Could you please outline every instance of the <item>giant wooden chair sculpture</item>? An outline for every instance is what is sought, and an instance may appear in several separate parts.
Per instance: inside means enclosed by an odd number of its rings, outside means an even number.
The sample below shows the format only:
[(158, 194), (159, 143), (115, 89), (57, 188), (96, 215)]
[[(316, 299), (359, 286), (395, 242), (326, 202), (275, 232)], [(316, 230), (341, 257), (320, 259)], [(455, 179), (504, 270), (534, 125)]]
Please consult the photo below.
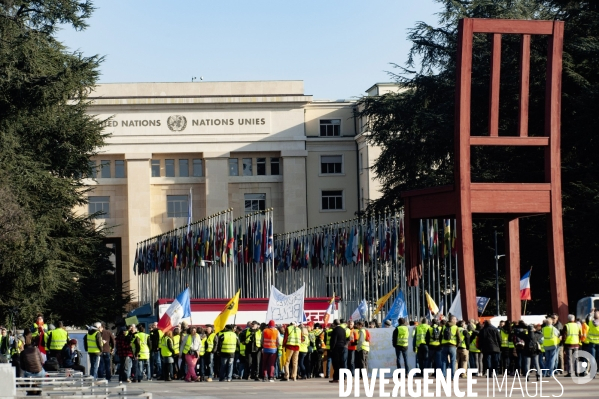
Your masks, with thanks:
[[(476, 19), (462, 19), (459, 24), (457, 60), (455, 145), (455, 185), (404, 192), (406, 232), (408, 236), (407, 265), (413, 272), (418, 266), (418, 219), (452, 217), (457, 218), (457, 247), (463, 317), (467, 319), (478, 318), (473, 253), (472, 218), (504, 218), (506, 222), (507, 309), (509, 320), (517, 320), (521, 317), (519, 288), (520, 272), (519, 233), (519, 217), (547, 214), (550, 280), (553, 310), (565, 321), (568, 313), (563, 237), (560, 160), (560, 123), (562, 55), (564, 23), (559, 21), (535, 21)], [(489, 146), (541, 146), (545, 148), (545, 182), (536, 184), (471, 183), (471, 146)], [(499, 92), (502, 34), (521, 34), (519, 126), (518, 136), (498, 136), (499, 112)], [(490, 136), (471, 135), (470, 123), (471, 95), (472, 48), (474, 33), (492, 34), (489, 130)], [(528, 137), (529, 74), (530, 64), (530, 36), (535, 35), (549, 35), (546, 89), (545, 122), (544, 136)], [(416, 279), (411, 285), (419, 284)]]

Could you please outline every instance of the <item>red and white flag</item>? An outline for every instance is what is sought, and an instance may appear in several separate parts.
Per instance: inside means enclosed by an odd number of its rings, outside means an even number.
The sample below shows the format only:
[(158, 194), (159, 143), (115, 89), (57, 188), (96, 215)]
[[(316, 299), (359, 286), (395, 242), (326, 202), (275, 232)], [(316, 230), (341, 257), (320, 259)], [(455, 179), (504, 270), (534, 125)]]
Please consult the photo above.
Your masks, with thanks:
[(334, 317), (335, 305), (335, 296), (334, 294), (330, 301), (326, 310), (323, 321), (324, 327), (323, 325), (324, 329), (329, 324), (329, 320)]
[(521, 300), (531, 300), (530, 279), (530, 270), (521, 278), (520, 283), (520, 296)]

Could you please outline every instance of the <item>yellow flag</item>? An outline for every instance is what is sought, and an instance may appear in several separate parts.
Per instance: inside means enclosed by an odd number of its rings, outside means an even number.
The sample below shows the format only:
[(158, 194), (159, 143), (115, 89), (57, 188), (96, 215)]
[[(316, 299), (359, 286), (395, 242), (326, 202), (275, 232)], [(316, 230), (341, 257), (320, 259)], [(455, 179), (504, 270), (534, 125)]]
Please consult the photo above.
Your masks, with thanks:
[(425, 295), (429, 311), (430, 311), (433, 316), (437, 315), (439, 313), (439, 309), (438, 307), (431, 296), (425, 290)]
[(216, 318), (214, 322), (214, 331), (217, 333), (223, 330), (230, 316), (236, 314), (238, 311), (239, 298), (240, 294), (240, 290), (238, 290), (234, 297), (227, 303), (225, 307), (221, 312)]
[(398, 285), (382, 297), (377, 300), (376, 303), (376, 308), (372, 316), (376, 316), (381, 310), (392, 294), (398, 287)]

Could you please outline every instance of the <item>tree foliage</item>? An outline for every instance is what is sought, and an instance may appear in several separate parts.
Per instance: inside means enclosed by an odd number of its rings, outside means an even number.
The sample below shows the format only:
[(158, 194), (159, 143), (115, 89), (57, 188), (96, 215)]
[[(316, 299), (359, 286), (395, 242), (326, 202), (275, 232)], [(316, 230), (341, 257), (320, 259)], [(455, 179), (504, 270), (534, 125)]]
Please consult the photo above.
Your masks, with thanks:
[[(556, 19), (565, 21), (562, 94), (562, 180), (567, 274), (569, 290), (571, 310), (580, 297), (597, 292), (598, 272), (596, 258), (598, 242), (593, 233), (594, 227), (599, 224), (599, 173), (597, 161), (596, 113), (599, 91), (599, 71), (596, 67), (599, 55), (599, 3), (591, 1), (545, 0), (438, 0), (442, 7), (437, 26), (419, 21), (407, 36), (413, 42), (406, 66), (397, 66), (392, 76), (402, 91), (361, 99), (361, 116), (369, 121), (370, 143), (381, 147), (382, 152), (372, 168), (382, 184), (383, 196), (369, 205), (371, 209), (402, 206), (400, 194), (407, 190), (453, 183), (455, 90), (456, 72), (457, 26), (460, 18)], [(543, 182), (543, 154), (541, 149), (489, 147), (472, 147), (472, 180), (476, 182)], [(532, 276), (533, 304), (527, 308), (534, 312), (550, 311), (546, 240), (546, 221), (544, 217), (522, 219), (521, 224), (522, 271), (535, 266)], [(501, 73), (499, 135), (517, 135), (519, 36), (503, 34)], [(475, 34), (473, 52), (471, 127), (473, 135), (488, 135), (488, 116), (491, 37), (485, 34)], [(545, 78), (547, 46), (547, 37), (532, 36), (531, 48), (529, 136), (544, 135)], [(494, 298), (493, 229), (503, 230), (503, 221), (477, 220), (474, 227), (476, 275), (479, 294)]]
[[(75, 215), (73, 208), (86, 202), (82, 178), (90, 174), (89, 158), (104, 144), (101, 122), (87, 113), (87, 94), (98, 80), (98, 67), (103, 58), (98, 56), (86, 57), (78, 52), (70, 52), (53, 36), (61, 25), (69, 25), (75, 29), (84, 29), (93, 7), (90, 1), (59, 0), (4, 0), (0, 5), (0, 200), (9, 204), (0, 211), (0, 229), (4, 230), (0, 240), (0, 315), (14, 308), (20, 309), (19, 323), (29, 323), (36, 312), (45, 312), (48, 318), (78, 325), (100, 318), (108, 320), (118, 316), (128, 298), (114, 283), (114, 277), (106, 274), (111, 267), (108, 259), (110, 252), (104, 242), (106, 231), (96, 226), (94, 220), (87, 216)], [(91, 301), (85, 294), (93, 286), (105, 288)], [(102, 301), (105, 305), (97, 308), (95, 301)], [(77, 304), (77, 312), (72, 311), (75, 300)]]

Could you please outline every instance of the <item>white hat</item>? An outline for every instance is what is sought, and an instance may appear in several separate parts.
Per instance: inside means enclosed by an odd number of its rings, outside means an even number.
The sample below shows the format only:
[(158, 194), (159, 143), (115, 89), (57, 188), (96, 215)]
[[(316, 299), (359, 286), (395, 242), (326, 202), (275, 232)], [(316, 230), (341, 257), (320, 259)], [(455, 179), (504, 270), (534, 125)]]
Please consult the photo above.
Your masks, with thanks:
[(101, 327), (101, 323), (99, 322), (97, 322), (93, 324), (93, 328), (97, 329)]

